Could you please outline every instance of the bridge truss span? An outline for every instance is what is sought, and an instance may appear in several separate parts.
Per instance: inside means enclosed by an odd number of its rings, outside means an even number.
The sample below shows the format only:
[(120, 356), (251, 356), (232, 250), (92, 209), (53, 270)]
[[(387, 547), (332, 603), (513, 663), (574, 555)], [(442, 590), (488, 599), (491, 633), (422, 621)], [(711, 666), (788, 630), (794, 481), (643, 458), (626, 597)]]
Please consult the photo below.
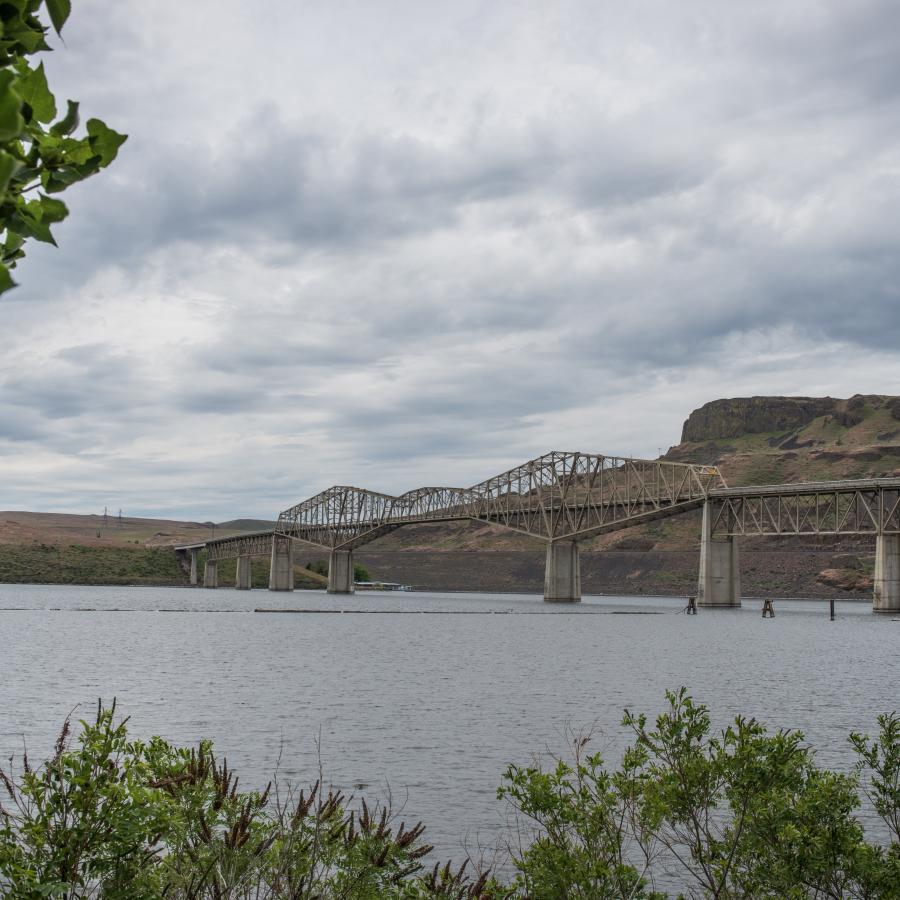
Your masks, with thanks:
[(474, 518), (507, 527), (549, 541), (586, 539), (599, 534), (659, 518), (701, 505), (712, 487), (726, 485), (717, 467), (580, 453), (554, 451), (476, 485), (472, 489), (480, 498)]
[(334, 486), (280, 513), (276, 533), (332, 549), (352, 549), (406, 524), (461, 520), (476, 520), (505, 527), (548, 541), (579, 540), (699, 506), (712, 488), (726, 486), (716, 467), (569, 452), (553, 451), (468, 488), (444, 487), (419, 487), (396, 497), (349, 486)]
[(276, 532), (294, 539), (333, 549), (350, 550), (404, 525), (414, 523), (458, 520), (472, 518), (477, 498), (470, 489), (446, 487), (425, 487), (412, 490), (396, 497), (349, 486), (334, 486), (282, 512), (276, 526)]
[(274, 531), (264, 531), (232, 536), (208, 541), (205, 545), (208, 560), (215, 561), (241, 557), (268, 556), (271, 552)]
[(850, 481), (790, 484), (716, 490), (709, 493), (712, 513), (711, 530), (712, 536), (833, 535), (900, 535), (900, 477)]

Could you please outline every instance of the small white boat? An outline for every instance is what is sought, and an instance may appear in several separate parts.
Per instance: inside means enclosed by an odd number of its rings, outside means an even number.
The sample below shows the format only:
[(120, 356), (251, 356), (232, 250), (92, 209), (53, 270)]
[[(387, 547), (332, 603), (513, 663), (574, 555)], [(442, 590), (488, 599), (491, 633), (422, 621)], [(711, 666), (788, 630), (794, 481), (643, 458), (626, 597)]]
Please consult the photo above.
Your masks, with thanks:
[(378, 591), (411, 591), (411, 586), (393, 582), (375, 581), (363, 581), (361, 582), (354, 582), (354, 589), (363, 591), (367, 590)]

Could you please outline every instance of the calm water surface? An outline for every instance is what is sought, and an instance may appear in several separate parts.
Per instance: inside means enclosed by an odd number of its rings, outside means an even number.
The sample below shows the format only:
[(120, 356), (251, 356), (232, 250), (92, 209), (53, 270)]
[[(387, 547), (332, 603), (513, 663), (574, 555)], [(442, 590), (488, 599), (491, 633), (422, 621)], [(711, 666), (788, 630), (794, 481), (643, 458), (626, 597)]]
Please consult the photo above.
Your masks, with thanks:
[[(852, 730), (872, 731), (876, 714), (900, 708), (900, 622), (872, 615), (870, 603), (838, 603), (835, 623), (822, 602), (776, 603), (777, 618), (762, 620), (759, 601), (745, 601), (744, 609), (679, 615), (684, 600), (616, 597), (588, 598), (578, 606), (546, 605), (536, 596), (463, 594), (363, 594), (338, 599), (316, 591), (283, 594), (255, 591), (0, 585), (0, 752), (4, 759), (27, 743), (32, 759), (46, 756), (62, 721), (73, 708), (88, 716), (98, 697), (116, 698), (136, 737), (160, 734), (179, 744), (210, 737), (249, 786), (265, 784), (280, 758), (280, 777), (302, 783), (316, 779), (318, 742), (327, 779), (352, 793), (405, 800), (404, 819), (423, 820), (439, 855), (461, 857), (461, 847), (489, 846), (502, 837), (508, 810), (494, 798), (505, 764), (548, 752), (565, 752), (567, 729), (595, 728), (595, 742), (615, 764), (628, 738), (619, 725), (624, 707), (653, 714), (662, 709), (664, 689), (685, 685), (723, 723), (737, 713), (759, 717), (772, 727), (802, 728), (826, 765), (847, 769), (853, 760), (845, 737)], [(256, 607), (321, 610), (298, 615), (254, 613)]]

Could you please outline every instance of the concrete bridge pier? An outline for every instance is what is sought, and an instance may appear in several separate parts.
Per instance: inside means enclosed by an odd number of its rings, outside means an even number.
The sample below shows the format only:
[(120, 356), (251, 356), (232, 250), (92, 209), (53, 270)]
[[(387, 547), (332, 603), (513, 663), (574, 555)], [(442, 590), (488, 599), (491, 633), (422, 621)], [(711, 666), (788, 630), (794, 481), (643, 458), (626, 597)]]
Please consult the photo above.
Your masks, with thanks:
[(703, 505), (697, 605), (702, 607), (737, 608), (741, 606), (741, 590), (738, 545), (734, 535), (724, 540), (712, 540), (712, 523), (713, 515), (711, 506), (708, 502)]
[(292, 591), (294, 587), (293, 570), (292, 543), (289, 538), (283, 538), (273, 537), (270, 571), (269, 591)]
[(190, 549), (190, 584), (194, 586), (198, 585), (198, 565), (199, 549)]
[(239, 590), (251, 590), (251, 557), (248, 555), (242, 555), (237, 557), (236, 566), (236, 580), (235, 587)]
[(329, 558), (329, 564), (327, 592), (331, 594), (354, 594), (354, 567), (352, 550), (343, 550), (337, 549), (331, 551)]
[(879, 533), (876, 537), (876, 548), (875, 561), (873, 611), (877, 613), (900, 613), (900, 535)]
[(217, 588), (218, 584), (217, 581), (218, 575), (217, 570), (218, 564), (218, 560), (211, 560), (207, 559), (205, 563), (204, 580), (203, 586), (206, 588)]
[(553, 541), (548, 544), (546, 557), (544, 602), (581, 602), (580, 559), (579, 545), (574, 541)]

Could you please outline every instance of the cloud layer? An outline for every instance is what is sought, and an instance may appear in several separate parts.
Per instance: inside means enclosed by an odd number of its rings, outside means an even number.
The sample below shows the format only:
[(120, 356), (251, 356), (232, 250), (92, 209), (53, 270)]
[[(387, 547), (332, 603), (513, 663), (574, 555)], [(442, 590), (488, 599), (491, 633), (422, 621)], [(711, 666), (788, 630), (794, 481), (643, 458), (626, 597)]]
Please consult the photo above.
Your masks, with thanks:
[(0, 454), (6, 473), (0, 507), (89, 511), (104, 507), (191, 517), (268, 516), (331, 483), (356, 483), (391, 492), (437, 482), (468, 484), (550, 448), (653, 455), (674, 441), (689, 410), (720, 395), (900, 392), (900, 254), (897, 247), (900, 198), (900, 13), (893, 2), (632, 3), (310, 3), (156, 2), (81, 0), (66, 30), (66, 44), (46, 60), (51, 85), (131, 136), (113, 168), (69, 192), (70, 218), (59, 230), (60, 249), (35, 247), (18, 273), (22, 287), (4, 301), (0, 367)]

